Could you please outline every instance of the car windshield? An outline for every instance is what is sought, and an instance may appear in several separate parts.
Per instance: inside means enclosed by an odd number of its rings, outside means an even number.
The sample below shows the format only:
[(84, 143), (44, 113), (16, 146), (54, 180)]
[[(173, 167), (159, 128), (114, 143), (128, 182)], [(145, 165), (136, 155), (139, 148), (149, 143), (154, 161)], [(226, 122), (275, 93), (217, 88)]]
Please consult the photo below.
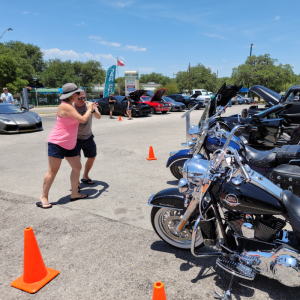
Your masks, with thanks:
[(175, 101), (172, 99), (168, 97), (163, 97), (163, 98), (165, 101), (174, 103)]
[(190, 97), (186, 95), (184, 95), (182, 96), (186, 99), (189, 99)]
[(16, 114), (21, 113), (24, 111), (18, 107), (20, 106), (11, 105), (10, 103), (5, 104), (7, 103), (1, 103), (0, 106), (0, 114)]
[(147, 92), (146, 92), (148, 96), (152, 97), (154, 94), (152, 91), (147, 90)]
[(143, 102), (146, 102), (151, 100), (151, 97), (145, 96), (143, 96), (139, 99)]

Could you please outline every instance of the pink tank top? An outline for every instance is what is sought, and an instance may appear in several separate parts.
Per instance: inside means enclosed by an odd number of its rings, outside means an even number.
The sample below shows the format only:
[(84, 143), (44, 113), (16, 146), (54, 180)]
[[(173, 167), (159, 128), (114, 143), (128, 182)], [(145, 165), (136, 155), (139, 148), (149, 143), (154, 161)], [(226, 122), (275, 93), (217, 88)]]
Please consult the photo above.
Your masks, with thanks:
[(57, 115), (57, 122), (56, 124), (50, 133), (48, 137), (48, 142), (59, 145), (60, 146), (65, 149), (70, 150), (74, 149), (76, 145), (79, 121), (76, 120), (70, 117), (64, 118), (58, 116), (58, 113)]

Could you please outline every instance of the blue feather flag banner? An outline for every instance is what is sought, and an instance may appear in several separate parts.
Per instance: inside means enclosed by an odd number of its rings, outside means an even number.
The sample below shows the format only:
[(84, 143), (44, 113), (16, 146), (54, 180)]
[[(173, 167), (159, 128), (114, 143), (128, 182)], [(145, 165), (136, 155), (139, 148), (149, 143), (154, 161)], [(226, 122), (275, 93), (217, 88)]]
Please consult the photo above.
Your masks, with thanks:
[(104, 93), (103, 97), (107, 97), (108, 96), (112, 93), (114, 92), (115, 86), (116, 67), (116, 66), (117, 65), (112, 65), (114, 66), (109, 67), (106, 74), (106, 78), (105, 82)]

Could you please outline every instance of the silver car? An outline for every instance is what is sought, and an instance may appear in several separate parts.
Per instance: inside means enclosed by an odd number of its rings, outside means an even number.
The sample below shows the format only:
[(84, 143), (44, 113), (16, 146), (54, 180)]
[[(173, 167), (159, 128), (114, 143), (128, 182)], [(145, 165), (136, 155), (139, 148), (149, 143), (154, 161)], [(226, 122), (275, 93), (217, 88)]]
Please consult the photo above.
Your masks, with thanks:
[(43, 130), (42, 121), (39, 115), (34, 112), (30, 112), (29, 109), (24, 108), (20, 105), (21, 106), (16, 106), (9, 103), (0, 103), (0, 133), (17, 133), (35, 131), (39, 131)]

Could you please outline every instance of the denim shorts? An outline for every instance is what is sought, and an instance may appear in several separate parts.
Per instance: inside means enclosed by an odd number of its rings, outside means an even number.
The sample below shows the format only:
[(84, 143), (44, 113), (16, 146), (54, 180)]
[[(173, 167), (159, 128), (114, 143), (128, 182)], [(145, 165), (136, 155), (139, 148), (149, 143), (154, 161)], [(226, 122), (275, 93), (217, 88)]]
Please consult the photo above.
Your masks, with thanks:
[(127, 110), (132, 110), (132, 106), (129, 106), (129, 109), (127, 106)]
[(81, 150), (82, 150), (86, 158), (92, 158), (96, 157), (97, 153), (97, 150), (96, 145), (94, 139), (94, 135), (92, 135), (92, 136), (85, 140), (83, 139), (77, 139), (77, 143), (76, 146), (80, 156)]
[(74, 157), (79, 155), (76, 145), (74, 149), (68, 150), (56, 144), (55, 144), (48, 142), (48, 156), (61, 159), (64, 159), (64, 157)]

